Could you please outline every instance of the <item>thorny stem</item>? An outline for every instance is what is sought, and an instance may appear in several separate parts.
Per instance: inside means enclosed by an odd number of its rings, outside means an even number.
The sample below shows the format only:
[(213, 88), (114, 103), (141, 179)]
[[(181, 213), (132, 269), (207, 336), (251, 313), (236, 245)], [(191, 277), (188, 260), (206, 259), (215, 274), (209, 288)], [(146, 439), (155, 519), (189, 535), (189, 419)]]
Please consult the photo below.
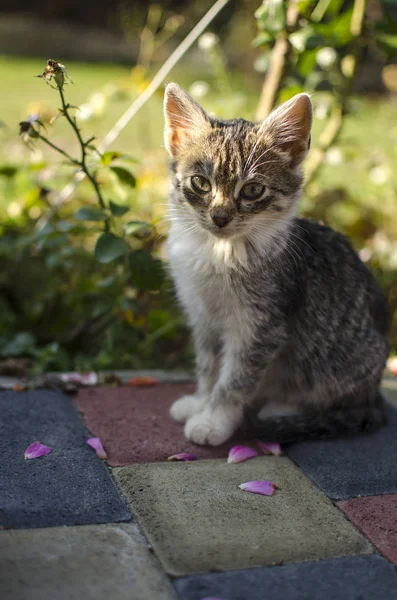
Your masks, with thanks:
[(81, 166), (81, 162), (77, 160), (72, 157), (61, 148), (52, 143), (49, 139), (44, 136), (40, 134), (37, 136), (44, 142), (55, 150), (63, 155), (71, 162), (76, 165)]
[[(82, 137), (80, 131), (74, 118), (71, 117), (68, 111), (69, 105), (66, 103), (62, 87), (58, 86), (58, 90), (60, 94), (62, 105), (62, 112), (74, 131), (76, 135), (81, 148), (81, 161), (76, 161), (68, 157), (74, 164), (78, 164), (89, 180), (94, 188), (100, 205), (102, 209), (106, 209), (106, 205), (102, 196), (100, 188), (95, 175), (91, 173), (86, 163), (87, 155), (87, 150), (88, 144), (94, 139), (91, 138), (85, 142)], [(110, 227), (110, 221), (107, 217), (105, 220), (105, 232), (109, 231)], [(60, 149), (55, 146), (52, 146), (66, 156), (69, 156)], [(51, 146), (51, 143), (46, 140)]]

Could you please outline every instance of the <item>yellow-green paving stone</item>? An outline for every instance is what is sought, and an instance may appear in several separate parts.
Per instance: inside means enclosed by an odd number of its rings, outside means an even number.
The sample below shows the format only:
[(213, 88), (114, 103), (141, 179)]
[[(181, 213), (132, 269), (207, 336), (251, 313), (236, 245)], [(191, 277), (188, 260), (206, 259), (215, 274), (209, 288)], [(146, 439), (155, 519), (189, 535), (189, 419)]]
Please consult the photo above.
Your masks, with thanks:
[[(354, 527), (287, 457), (258, 457), (240, 464), (229, 464), (224, 460), (206, 460), (188, 463), (160, 463), (133, 465), (114, 469), (116, 480), (166, 571), (171, 575), (180, 576), (216, 570), (238, 569), (269, 565), (274, 563), (302, 561), (373, 552), (371, 545)], [(281, 487), (271, 498), (242, 491), (238, 486), (242, 483), (255, 480), (269, 480)]]
[(145, 540), (138, 530), (136, 524), (111, 524), (20, 530), (0, 531), (0, 599), (6, 600), (176, 600), (176, 595), (156, 559), (149, 551)]

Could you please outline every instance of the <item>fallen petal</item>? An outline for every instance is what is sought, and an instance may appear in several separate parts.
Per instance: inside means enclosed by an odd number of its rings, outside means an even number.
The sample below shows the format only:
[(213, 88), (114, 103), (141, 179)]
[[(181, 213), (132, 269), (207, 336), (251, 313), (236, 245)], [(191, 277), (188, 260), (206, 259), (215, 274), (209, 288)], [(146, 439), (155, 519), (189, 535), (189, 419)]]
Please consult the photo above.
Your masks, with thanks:
[(241, 446), (235, 446), (230, 449), (228, 456), (227, 463), (238, 463), (254, 457), (259, 454), (253, 449), (249, 447)]
[(188, 453), (181, 453), (170, 456), (167, 460), (170, 461), (193, 461), (197, 459), (197, 458), (194, 454)]
[(160, 382), (157, 378), (153, 377), (134, 377), (128, 381), (128, 384), (132, 386), (139, 387), (146, 387), (158, 385)]
[(106, 452), (103, 447), (101, 440), (98, 438), (91, 438), (87, 440), (86, 441), (86, 442), (90, 447), (94, 449), (98, 457), (106, 460), (108, 457)]
[(25, 391), (24, 390), (24, 386), (20, 383), (15, 383), (12, 387), (12, 391), (17, 392)]
[(283, 451), (279, 443), (266, 443), (260, 440), (256, 440), (256, 442), (260, 450), (265, 454), (269, 454), (277, 456), (279, 456), (283, 455)]
[(93, 372), (77, 373), (79, 372), (71, 372), (69, 373), (64, 373), (60, 376), (62, 381), (69, 383), (77, 383), (83, 385), (90, 385), (90, 386), (98, 384), (98, 377), (97, 373)]
[(36, 441), (36, 442), (33, 443), (25, 450), (24, 457), (27, 460), (36, 458), (47, 455), (47, 454), (51, 453), (52, 449), (51, 448)]
[(251, 482), (247, 482), (240, 485), (239, 486), (240, 489), (256, 494), (268, 496), (272, 496), (275, 491), (275, 484), (269, 481), (253, 481)]

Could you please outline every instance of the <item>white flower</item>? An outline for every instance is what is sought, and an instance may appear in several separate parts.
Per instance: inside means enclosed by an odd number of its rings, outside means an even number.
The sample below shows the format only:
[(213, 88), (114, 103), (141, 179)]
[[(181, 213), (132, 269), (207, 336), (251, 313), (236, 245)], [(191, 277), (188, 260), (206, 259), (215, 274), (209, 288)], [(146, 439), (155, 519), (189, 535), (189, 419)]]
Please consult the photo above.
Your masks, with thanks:
[(198, 80), (199, 81), (196, 81), (190, 86), (189, 91), (191, 95), (197, 98), (201, 98), (207, 95), (209, 91), (209, 86), (207, 82)]
[(384, 165), (378, 165), (370, 170), (369, 175), (369, 177), (373, 184), (378, 185), (382, 185), (386, 183), (390, 176), (389, 168)]
[(363, 262), (367, 262), (371, 259), (372, 255), (372, 251), (369, 248), (365, 247), (359, 251), (359, 255), (361, 259)]
[(342, 163), (343, 159), (343, 157), (342, 153), (340, 149), (336, 147), (334, 147), (329, 149), (326, 153), (325, 158), (326, 163), (332, 166), (336, 166)]
[(315, 112), (315, 117), (320, 120), (323, 120), (327, 117), (329, 108), (329, 103), (326, 101), (319, 101), (317, 105), (315, 105), (314, 114)]
[(324, 69), (328, 69), (333, 66), (333, 65), (337, 59), (337, 53), (335, 49), (331, 47), (324, 47), (319, 50), (316, 54), (316, 61), (319, 66)]
[(203, 51), (208, 51), (215, 47), (220, 39), (214, 34), (209, 32), (205, 33), (199, 38), (198, 43), (199, 48)]
[(21, 206), (15, 200), (8, 205), (7, 210), (8, 215), (12, 218), (18, 217), (21, 214), (22, 210)]

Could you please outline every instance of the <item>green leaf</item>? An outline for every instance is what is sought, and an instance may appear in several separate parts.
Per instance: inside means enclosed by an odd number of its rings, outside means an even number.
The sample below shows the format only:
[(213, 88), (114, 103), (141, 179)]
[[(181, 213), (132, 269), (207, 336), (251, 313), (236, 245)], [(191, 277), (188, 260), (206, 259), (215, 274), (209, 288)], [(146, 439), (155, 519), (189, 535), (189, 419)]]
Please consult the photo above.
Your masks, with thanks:
[(295, 95), (305, 91), (303, 87), (298, 85), (293, 85), (289, 87), (284, 87), (281, 91), (278, 98), (279, 102), (279, 103), (283, 103), (287, 101), (293, 97)]
[(17, 174), (19, 169), (17, 166), (11, 165), (1, 165), (0, 168), (0, 176), (4, 176), (8, 178), (12, 178), (13, 177)]
[(115, 160), (119, 159), (123, 160), (137, 163), (139, 161), (133, 157), (130, 156), (117, 151), (110, 151), (106, 152), (101, 155), (100, 162), (102, 166), (108, 166)]
[(100, 221), (105, 219), (106, 217), (105, 213), (101, 209), (94, 207), (87, 206), (80, 209), (74, 215), (76, 219), (84, 221)]
[(133, 285), (142, 290), (159, 290), (165, 278), (165, 272), (163, 263), (160, 259), (154, 258), (147, 250), (141, 249), (132, 253), (129, 258), (129, 266)]
[(377, 41), (378, 41), (386, 45), (390, 48), (392, 48), (397, 49), (397, 35), (382, 34), (377, 36)]
[(124, 231), (126, 235), (130, 235), (134, 236), (134, 235), (146, 233), (152, 230), (154, 226), (149, 223), (142, 221), (129, 221), (124, 227)]
[(134, 188), (136, 187), (136, 179), (134, 175), (129, 171), (123, 167), (113, 166), (115, 167), (110, 167), (110, 170), (113, 171), (118, 178), (121, 182)]
[(304, 53), (300, 54), (299, 59), (297, 64), (297, 68), (299, 73), (302, 77), (307, 77), (316, 67), (316, 56), (317, 50), (306, 50)]
[(105, 232), (100, 235), (97, 240), (95, 248), (95, 255), (97, 259), (100, 263), (105, 264), (110, 262), (118, 258), (124, 254), (128, 248), (127, 245), (123, 239), (109, 232)]
[(255, 15), (258, 27), (261, 31), (266, 31), (272, 33), (277, 33), (281, 31), (285, 28), (286, 17), (285, 4), (284, 0), (267, 0), (256, 10)]
[(125, 205), (119, 205), (115, 203), (111, 200), (109, 200), (109, 207), (111, 212), (113, 216), (118, 216), (118, 217), (122, 216), (127, 213), (130, 209), (130, 207)]
[(109, 151), (104, 153), (103, 153), (100, 158), (100, 162), (102, 166), (109, 166), (113, 161), (120, 157), (121, 152)]
[(259, 33), (257, 37), (252, 41), (252, 46), (254, 47), (258, 47), (262, 45), (267, 44), (273, 41), (274, 39), (274, 35), (266, 31), (262, 31), (264, 32)]

